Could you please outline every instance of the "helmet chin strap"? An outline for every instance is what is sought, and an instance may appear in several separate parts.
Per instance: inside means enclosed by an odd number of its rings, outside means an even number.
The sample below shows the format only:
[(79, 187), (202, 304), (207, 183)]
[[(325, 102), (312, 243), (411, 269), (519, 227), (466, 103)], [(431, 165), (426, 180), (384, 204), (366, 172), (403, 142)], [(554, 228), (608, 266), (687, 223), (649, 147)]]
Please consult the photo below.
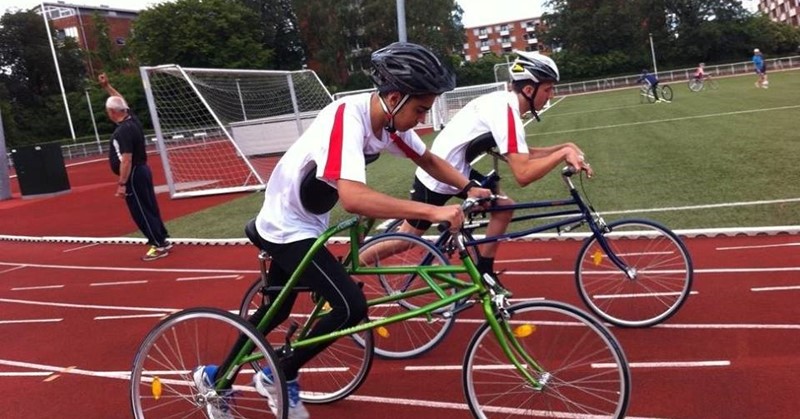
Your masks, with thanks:
[(383, 128), (390, 133), (394, 133), (397, 131), (394, 125), (394, 117), (400, 110), (408, 100), (410, 97), (410, 95), (406, 94), (404, 96), (393, 110), (389, 111), (388, 105), (384, 102), (383, 98), (378, 94), (379, 102), (382, 109), (388, 118), (388, 123)]
[(536, 83), (534, 86), (534, 90), (533, 95), (527, 96), (524, 92), (520, 92), (524, 98), (529, 102), (530, 111), (534, 117), (538, 122), (542, 122), (535, 108), (534, 103), (534, 99), (539, 91), (540, 84)]

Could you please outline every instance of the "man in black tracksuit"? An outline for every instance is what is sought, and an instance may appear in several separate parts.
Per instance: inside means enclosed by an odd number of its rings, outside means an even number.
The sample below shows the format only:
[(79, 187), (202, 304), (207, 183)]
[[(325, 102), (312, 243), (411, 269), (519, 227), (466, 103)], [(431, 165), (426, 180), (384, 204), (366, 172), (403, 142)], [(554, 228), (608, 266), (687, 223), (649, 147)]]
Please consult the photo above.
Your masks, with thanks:
[(112, 171), (119, 176), (116, 196), (124, 196), (130, 213), (138, 227), (148, 240), (149, 249), (142, 259), (148, 261), (165, 257), (172, 246), (167, 239), (168, 233), (162, 221), (154, 190), (151, 170), (147, 164), (144, 133), (140, 121), (133, 115), (121, 94), (111, 86), (105, 74), (101, 74), (98, 79), (100, 85), (110, 96), (106, 102), (106, 114), (117, 126), (112, 136), (109, 158)]

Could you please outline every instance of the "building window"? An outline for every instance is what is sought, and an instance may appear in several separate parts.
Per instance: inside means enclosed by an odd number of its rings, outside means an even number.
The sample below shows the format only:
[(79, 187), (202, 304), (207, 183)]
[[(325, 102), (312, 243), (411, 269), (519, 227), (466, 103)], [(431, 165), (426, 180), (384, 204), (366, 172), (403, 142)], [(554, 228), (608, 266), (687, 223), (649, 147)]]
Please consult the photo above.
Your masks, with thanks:
[(71, 37), (77, 40), (78, 38), (78, 31), (77, 27), (68, 27), (64, 29), (64, 35), (67, 37)]

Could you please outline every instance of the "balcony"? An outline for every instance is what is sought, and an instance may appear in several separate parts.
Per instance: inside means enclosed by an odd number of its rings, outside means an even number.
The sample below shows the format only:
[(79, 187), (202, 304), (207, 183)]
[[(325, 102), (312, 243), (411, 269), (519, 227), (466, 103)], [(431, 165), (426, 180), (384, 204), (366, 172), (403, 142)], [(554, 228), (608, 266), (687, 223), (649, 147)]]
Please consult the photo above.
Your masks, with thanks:
[(538, 39), (534, 37), (532, 38), (527, 39), (527, 42), (530, 46), (530, 44), (534, 44), (538, 43)]
[(535, 31), (535, 26), (526, 26), (525, 29), (527, 33), (530, 33)]
[(490, 51), (490, 47), (488, 45), (484, 45), (480, 47), (480, 51), (482, 52), (486, 52)]
[(512, 47), (512, 43), (510, 42), (502, 42), (501, 44), (502, 48), (507, 49)]
[(488, 39), (488, 33), (486, 32), (482, 32), (484, 33), (479, 33), (478, 38), (478, 39), (483, 40)]
[(506, 28), (507, 29), (501, 29), (499, 33), (500, 36), (508, 36), (510, 35), (510, 31)]

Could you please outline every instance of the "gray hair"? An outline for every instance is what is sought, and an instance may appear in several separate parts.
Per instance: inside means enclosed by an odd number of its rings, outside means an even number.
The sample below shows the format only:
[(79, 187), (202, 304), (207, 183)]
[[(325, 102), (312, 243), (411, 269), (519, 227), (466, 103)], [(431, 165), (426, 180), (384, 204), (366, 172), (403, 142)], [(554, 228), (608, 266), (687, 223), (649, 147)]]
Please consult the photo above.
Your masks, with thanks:
[(129, 108), (126, 102), (122, 97), (118, 96), (110, 96), (106, 101), (105, 105), (107, 109), (110, 109), (119, 111), (128, 110)]

